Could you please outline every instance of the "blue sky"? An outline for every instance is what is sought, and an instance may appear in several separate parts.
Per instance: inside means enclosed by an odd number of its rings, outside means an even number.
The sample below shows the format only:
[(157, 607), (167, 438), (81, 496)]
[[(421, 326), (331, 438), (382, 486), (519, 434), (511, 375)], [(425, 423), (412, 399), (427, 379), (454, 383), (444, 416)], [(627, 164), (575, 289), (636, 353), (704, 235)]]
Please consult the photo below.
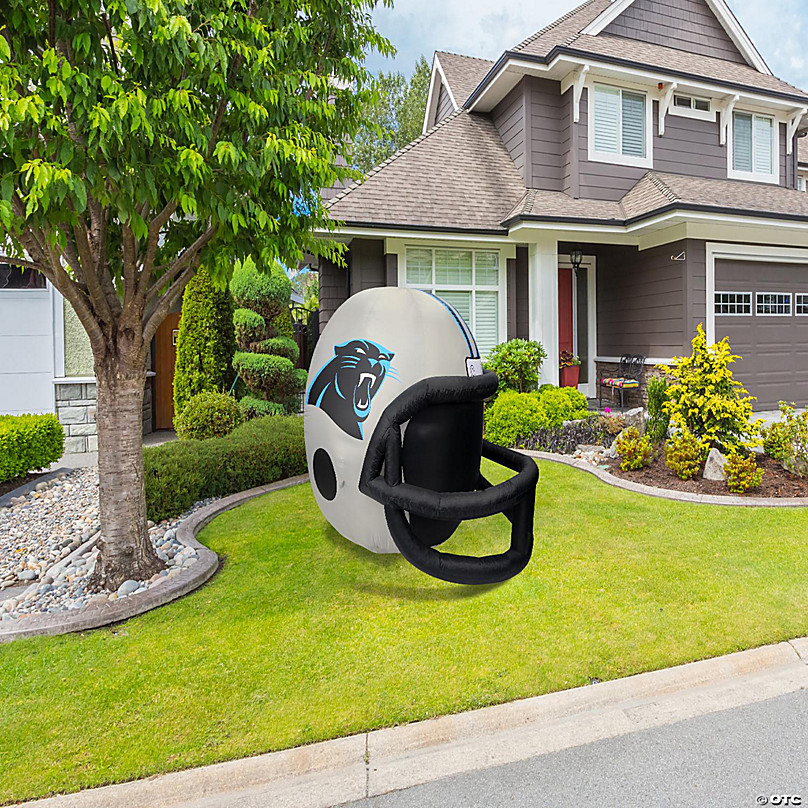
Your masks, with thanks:
[[(380, 8), (373, 13), (377, 27), (399, 50), (396, 60), (387, 61), (374, 54), (368, 62), (373, 71), (395, 69), (410, 75), (417, 58), (423, 53), (430, 62), (434, 50), (444, 50), (493, 59), (528, 36), (579, 5), (582, 0), (548, 0), (516, 4), (492, 3), (488, 0), (396, 0), (394, 9)], [(804, 0), (730, 0), (731, 7), (752, 38), (775, 75), (808, 90), (808, 2)]]

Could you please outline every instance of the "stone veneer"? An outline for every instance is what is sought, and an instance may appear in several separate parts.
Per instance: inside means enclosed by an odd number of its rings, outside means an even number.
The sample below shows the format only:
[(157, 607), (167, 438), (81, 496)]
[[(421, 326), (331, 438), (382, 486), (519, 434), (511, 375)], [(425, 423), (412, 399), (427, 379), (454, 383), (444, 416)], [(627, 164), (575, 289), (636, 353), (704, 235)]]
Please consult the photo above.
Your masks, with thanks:
[[(98, 451), (96, 416), (96, 384), (92, 382), (76, 382), (67, 381), (56, 383), (56, 412), (65, 432), (65, 454), (78, 454)], [(153, 432), (152, 417), (152, 382), (148, 380), (145, 388), (142, 418), (144, 435)]]

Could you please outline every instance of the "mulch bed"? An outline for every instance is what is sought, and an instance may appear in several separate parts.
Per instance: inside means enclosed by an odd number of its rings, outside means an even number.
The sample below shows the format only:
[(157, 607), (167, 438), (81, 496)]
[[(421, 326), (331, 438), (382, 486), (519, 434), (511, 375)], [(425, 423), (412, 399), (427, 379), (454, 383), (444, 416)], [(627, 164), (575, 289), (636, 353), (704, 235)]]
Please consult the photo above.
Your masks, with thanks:
[(40, 474), (28, 474), (28, 475), (12, 479), (4, 482), (0, 482), (0, 497), (31, 481), (35, 480), (43, 475)]
[(786, 471), (780, 464), (766, 456), (759, 456), (758, 464), (765, 472), (761, 486), (745, 495), (734, 495), (729, 492), (725, 482), (709, 481), (699, 477), (690, 481), (682, 481), (665, 465), (664, 451), (660, 451), (652, 465), (647, 468), (636, 471), (623, 472), (620, 466), (620, 460), (608, 461), (609, 471), (616, 476), (640, 484), (695, 494), (748, 497), (789, 498), (808, 497), (808, 480), (799, 478)]

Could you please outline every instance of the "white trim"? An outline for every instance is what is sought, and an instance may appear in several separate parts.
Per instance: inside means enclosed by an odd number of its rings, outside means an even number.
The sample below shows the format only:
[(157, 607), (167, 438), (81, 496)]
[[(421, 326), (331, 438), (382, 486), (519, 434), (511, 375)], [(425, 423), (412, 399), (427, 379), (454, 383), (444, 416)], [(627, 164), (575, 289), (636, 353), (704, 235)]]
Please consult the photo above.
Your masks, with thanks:
[(560, 380), (559, 357), (558, 254), (558, 239), (551, 235), (529, 244), (528, 281), (529, 323), (529, 340), (540, 341), (549, 359), (542, 364), (540, 382), (558, 385)]
[[(580, 384), (578, 389), (589, 398), (594, 398), (597, 394), (596, 366), (597, 358), (597, 257), (584, 255), (581, 266), (587, 268), (587, 330), (588, 342), (587, 349), (589, 382)], [(573, 313), (575, 353), (579, 356), (577, 308), (577, 278), (573, 272)], [(559, 255), (558, 268), (573, 268), (569, 255)]]
[[(750, 65), (762, 73), (772, 75), (770, 69), (748, 35), (730, 9), (724, 0), (706, 0), (717, 19), (738, 49)], [(613, 0), (612, 5), (603, 12), (581, 32), (585, 34), (595, 36), (603, 31), (632, 5), (635, 0)]]
[(436, 81), (437, 79), (445, 87), (455, 111), (459, 109), (452, 90), (446, 78), (445, 73), (440, 62), (437, 52), (435, 52), (433, 59), (433, 64), (429, 92), (422, 131), (422, 134), (426, 134), (438, 121), (432, 122), (437, 113), (437, 105), (440, 93)]
[(803, 118), (808, 112), (808, 107), (803, 107), (795, 110), (787, 121), (787, 135), (786, 139), (787, 155), (790, 156), (794, 153), (794, 140)]
[(64, 299), (58, 291), (48, 282), (51, 293), (51, 304), (52, 310), (53, 332), (54, 372), (55, 377), (63, 377), (65, 373), (65, 351), (64, 328)]
[[(794, 317), (801, 317), (808, 316), (808, 293), (803, 293), (795, 293), (794, 298)], [(806, 311), (801, 312), (797, 310), (800, 305), (806, 307)], [(799, 301), (801, 297), (803, 301)]]
[(733, 120), (733, 115), (735, 107), (740, 99), (739, 93), (726, 97), (718, 109), (721, 115), (720, 126), (720, 146), (726, 146), (729, 139), (730, 124)]
[(802, 249), (760, 246), (741, 244), (724, 244), (712, 242), (706, 242), (706, 287), (707, 291), (706, 300), (706, 332), (708, 344), (713, 344), (715, 340), (715, 315), (714, 306), (710, 306), (710, 300), (714, 301), (716, 260), (757, 261), (763, 261), (769, 263), (787, 263), (804, 264), (808, 263), (808, 249)]
[[(748, 291), (726, 290), (715, 290), (713, 297), (713, 304), (714, 315), (717, 317), (750, 317), (754, 316), (754, 297), (753, 293)], [(716, 298), (720, 295), (727, 295), (746, 296), (749, 300), (749, 312), (738, 312), (732, 313), (715, 311), (717, 304)]]
[(666, 85), (660, 94), (659, 107), (659, 122), (658, 133), (661, 138), (665, 135), (665, 131), (667, 114), (672, 110), (674, 94), (675, 94), (678, 86), (678, 82), (671, 82)]
[[(654, 143), (653, 130), (653, 99), (647, 89), (637, 89), (619, 84), (610, 83), (592, 78), (586, 82), (588, 110), (587, 128), (588, 132), (588, 161), (650, 169), (654, 167), (653, 147)], [(595, 147), (595, 89), (597, 85), (620, 91), (620, 103), (622, 111), (622, 95), (624, 91), (645, 96), (645, 157), (639, 157), (617, 153), (600, 152)], [(622, 122), (620, 128), (620, 137), (622, 141)]]
[[(715, 123), (717, 118), (717, 109), (714, 99), (688, 92), (679, 91), (675, 93), (669, 110), (669, 114), (679, 117), (694, 119)], [(700, 110), (692, 106), (688, 107), (677, 106), (675, 103), (675, 96), (689, 97), (693, 101), (707, 101), (710, 105), (710, 111)]]
[(571, 88), (574, 90), (573, 95), (573, 119), (576, 124), (580, 122), (580, 103), (590, 68), (588, 64), (584, 64), (572, 73), (567, 76), (561, 83), (560, 90), (562, 96)]
[[(782, 122), (779, 116), (760, 113), (743, 109), (734, 108), (728, 119), (729, 124), (728, 129), (729, 135), (727, 139), (728, 179), (757, 182), (780, 185), (780, 126)], [(734, 146), (735, 118), (739, 115), (752, 116), (752, 162), (753, 168), (751, 172), (735, 169), (734, 164)], [(756, 158), (755, 152), (756, 132), (755, 122), (757, 118), (765, 118), (772, 121), (772, 173), (759, 173), (754, 170)]]
[(56, 385), (77, 384), (84, 383), (96, 383), (96, 378), (93, 376), (83, 376), (79, 377), (58, 377), (53, 379), (53, 384)]
[[(790, 292), (755, 292), (755, 317), (793, 317), (794, 305), (793, 294)], [(789, 312), (762, 312), (759, 310), (760, 304), (760, 297), (771, 296), (784, 298), (788, 298)]]

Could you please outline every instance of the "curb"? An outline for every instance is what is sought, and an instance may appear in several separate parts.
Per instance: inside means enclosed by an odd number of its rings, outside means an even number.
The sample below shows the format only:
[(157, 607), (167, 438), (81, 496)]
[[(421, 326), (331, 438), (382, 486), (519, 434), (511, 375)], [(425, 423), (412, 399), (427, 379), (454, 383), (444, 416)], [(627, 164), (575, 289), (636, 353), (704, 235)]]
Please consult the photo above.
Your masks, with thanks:
[(5, 494), (0, 497), (0, 509), (12, 506), (11, 500), (21, 496), (25, 496), (35, 490), (37, 485), (43, 482), (48, 482), (61, 474), (66, 474), (74, 470), (66, 467), (61, 467), (53, 471), (45, 473), (40, 476), (36, 479), (32, 480)]
[(697, 494), (654, 487), (625, 480), (583, 461), (569, 456), (528, 450), (517, 450), (530, 457), (569, 466), (590, 473), (608, 485), (631, 492), (672, 501), (721, 506), (755, 508), (808, 508), (808, 497), (800, 498), (786, 498), (742, 497)]
[[(0, 623), (0, 643), (37, 636), (47, 635), (51, 636), (98, 628), (132, 618), (177, 599), (193, 591), (209, 580), (219, 567), (219, 558), (215, 553), (196, 540), (196, 534), (216, 517), (253, 498), (307, 482), (308, 474), (235, 494), (217, 501), (199, 510), (181, 524), (176, 534), (181, 542), (196, 549), (199, 555), (198, 561), (173, 578), (144, 592), (129, 596), (124, 599), (69, 612), (30, 617), (8, 622), (13, 624), (8, 629)], [(96, 536), (88, 540), (87, 544), (97, 541)]]
[(494, 767), (590, 743), (771, 699), (808, 688), (808, 638), (759, 648), (699, 662), (398, 727), (384, 729), (312, 745), (22, 804), (26, 808), (227, 808), (301, 808), (325, 808), (407, 788), (465, 772)]

